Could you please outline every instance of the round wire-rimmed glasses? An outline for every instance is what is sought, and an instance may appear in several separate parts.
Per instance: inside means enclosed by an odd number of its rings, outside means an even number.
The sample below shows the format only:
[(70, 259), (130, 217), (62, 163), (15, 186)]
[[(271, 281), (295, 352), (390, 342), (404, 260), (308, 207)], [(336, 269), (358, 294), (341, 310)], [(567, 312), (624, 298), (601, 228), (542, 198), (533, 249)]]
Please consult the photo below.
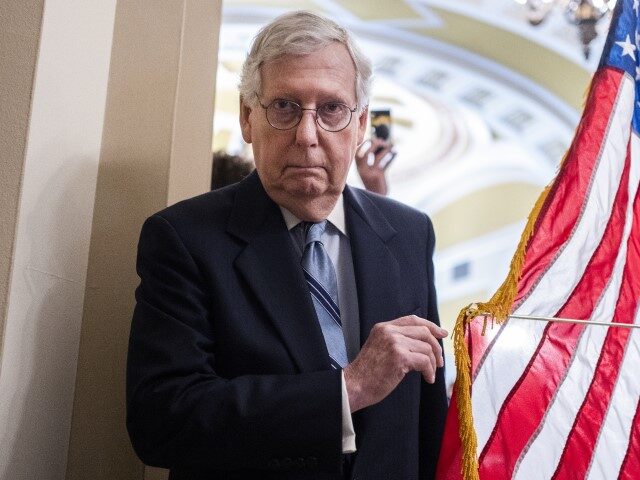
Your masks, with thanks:
[(294, 128), (300, 123), (304, 111), (314, 111), (316, 123), (324, 130), (331, 132), (338, 132), (344, 129), (350, 124), (353, 114), (356, 110), (357, 106), (351, 109), (345, 104), (338, 102), (328, 102), (321, 105), (316, 108), (303, 108), (298, 104), (290, 100), (280, 99), (275, 99), (265, 107), (259, 99), (260, 106), (264, 109), (268, 123), (274, 128), (280, 130), (288, 130)]

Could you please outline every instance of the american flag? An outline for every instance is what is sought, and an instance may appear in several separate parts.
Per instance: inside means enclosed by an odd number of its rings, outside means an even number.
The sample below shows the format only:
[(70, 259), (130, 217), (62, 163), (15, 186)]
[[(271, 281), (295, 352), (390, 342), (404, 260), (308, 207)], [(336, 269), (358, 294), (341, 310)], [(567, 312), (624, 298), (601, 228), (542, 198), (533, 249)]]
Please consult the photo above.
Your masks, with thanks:
[(503, 313), (631, 324), (640, 324), (640, 197), (637, 192), (640, 179), (640, 97), (636, 84), (640, 80), (638, 19), (640, 7), (638, 0), (619, 0), (613, 13), (610, 30), (598, 70), (594, 75), (581, 121), (556, 178), (542, 196), (531, 215), (508, 278), (491, 301), (468, 309), (459, 319), (458, 382), (448, 415), (437, 479), (640, 479), (640, 329), (515, 319), (485, 324), (478, 312), (494, 313), (503, 301)]

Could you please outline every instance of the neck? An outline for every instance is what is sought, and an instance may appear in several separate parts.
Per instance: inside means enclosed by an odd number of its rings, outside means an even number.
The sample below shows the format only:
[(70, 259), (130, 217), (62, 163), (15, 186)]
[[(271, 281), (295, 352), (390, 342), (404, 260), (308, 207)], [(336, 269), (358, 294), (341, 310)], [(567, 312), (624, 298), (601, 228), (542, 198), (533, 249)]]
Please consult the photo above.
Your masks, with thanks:
[(286, 198), (277, 198), (271, 197), (277, 204), (285, 208), (302, 221), (319, 222), (327, 218), (337, 203), (340, 194), (330, 196), (326, 195), (310, 198), (306, 197), (302, 198), (292, 198), (287, 196)]

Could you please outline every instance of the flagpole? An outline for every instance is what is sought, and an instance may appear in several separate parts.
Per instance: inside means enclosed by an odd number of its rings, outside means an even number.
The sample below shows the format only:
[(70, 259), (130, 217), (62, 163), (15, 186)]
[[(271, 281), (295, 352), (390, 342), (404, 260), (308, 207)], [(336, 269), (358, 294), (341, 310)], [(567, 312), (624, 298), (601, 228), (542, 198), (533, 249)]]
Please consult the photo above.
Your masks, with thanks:
[(631, 324), (616, 322), (608, 322), (588, 320), (580, 320), (567, 318), (553, 317), (522, 315), (509, 315), (508, 318), (525, 320), (542, 321), (563, 323), (592, 325), (612, 327), (611, 326), (627, 328), (640, 328), (640, 324)]

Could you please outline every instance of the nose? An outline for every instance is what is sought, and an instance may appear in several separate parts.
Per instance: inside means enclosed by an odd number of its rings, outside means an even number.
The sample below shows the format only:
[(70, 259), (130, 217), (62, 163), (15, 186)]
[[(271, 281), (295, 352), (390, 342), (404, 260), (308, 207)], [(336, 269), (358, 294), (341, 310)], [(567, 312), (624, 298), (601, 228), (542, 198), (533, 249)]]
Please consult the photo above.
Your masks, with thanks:
[(317, 130), (318, 126), (316, 122), (316, 112), (312, 110), (310, 111), (304, 109), (300, 122), (296, 128), (296, 145), (303, 147), (308, 147), (315, 146), (318, 140), (317, 135)]

